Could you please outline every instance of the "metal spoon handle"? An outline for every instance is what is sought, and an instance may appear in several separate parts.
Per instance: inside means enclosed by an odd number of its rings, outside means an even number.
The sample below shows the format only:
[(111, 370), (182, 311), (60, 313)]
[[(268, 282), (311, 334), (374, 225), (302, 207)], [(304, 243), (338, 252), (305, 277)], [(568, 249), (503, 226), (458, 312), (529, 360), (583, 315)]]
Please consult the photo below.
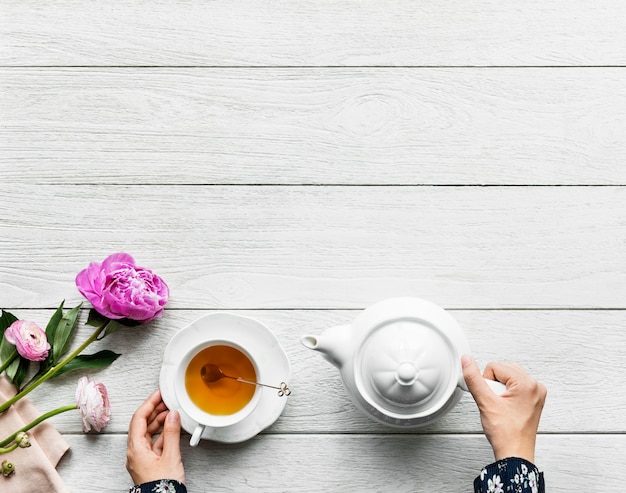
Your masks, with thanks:
[(236, 378), (237, 377), (231, 377), (227, 376), (228, 378), (232, 378), (240, 382), (260, 386), (271, 388), (278, 390), (278, 394), (280, 397), (284, 396), (288, 396), (291, 394), (291, 390), (287, 386), (285, 382), (281, 382), (280, 387), (264, 384), (257, 382), (246, 380), (240, 377)]

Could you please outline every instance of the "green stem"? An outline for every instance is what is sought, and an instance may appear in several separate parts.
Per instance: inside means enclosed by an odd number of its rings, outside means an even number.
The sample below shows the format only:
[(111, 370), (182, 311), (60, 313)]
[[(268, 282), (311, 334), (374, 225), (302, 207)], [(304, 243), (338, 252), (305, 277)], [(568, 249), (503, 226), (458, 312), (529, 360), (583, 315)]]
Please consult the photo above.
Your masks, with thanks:
[(7, 410), (10, 406), (29, 393), (46, 380), (52, 377), (86, 348), (90, 344), (97, 339), (100, 334), (106, 327), (110, 321), (108, 320), (99, 325), (91, 336), (87, 339), (75, 350), (59, 363), (49, 369), (36, 380), (28, 385), (20, 392), (0, 406), (0, 414)]
[(0, 365), (0, 373), (2, 373), (12, 362), (18, 355), (18, 353), (16, 349), (9, 358)]
[(0, 447), (0, 454), (4, 454), (10, 452), (18, 447), (18, 445), (17, 443), (13, 443), (13, 444), (6, 448)]
[[(45, 413), (20, 429), (2, 441), (0, 443), (0, 447), (4, 447), (8, 444), (12, 442), (20, 432), (26, 432), (39, 424), (49, 418), (67, 411), (77, 409), (77, 405), (75, 404), (60, 407), (54, 410)], [(10, 450), (6, 450), (7, 452)]]

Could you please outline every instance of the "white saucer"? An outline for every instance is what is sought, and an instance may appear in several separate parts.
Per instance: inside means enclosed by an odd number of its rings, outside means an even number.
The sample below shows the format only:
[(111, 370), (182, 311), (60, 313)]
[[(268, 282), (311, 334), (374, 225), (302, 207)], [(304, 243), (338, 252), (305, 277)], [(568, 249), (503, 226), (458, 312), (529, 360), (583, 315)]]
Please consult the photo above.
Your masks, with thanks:
[[(288, 383), (291, 375), (290, 366), (287, 356), (274, 335), (264, 324), (253, 318), (222, 312), (218, 312), (201, 317), (176, 333), (165, 348), (160, 376), (160, 387), (163, 400), (169, 409), (176, 409), (180, 412), (182, 428), (192, 435), (198, 424), (182, 408), (177, 395), (175, 382), (177, 370), (184, 356), (208, 341), (217, 340), (232, 341), (247, 349), (254, 359), (259, 371), (258, 381), (278, 386), (283, 382)], [(282, 412), (287, 402), (287, 396), (280, 397), (277, 390), (259, 386), (260, 398), (253, 411), (239, 422), (232, 425), (217, 428), (206, 426), (200, 438), (225, 443), (237, 443), (250, 439), (275, 422)]]

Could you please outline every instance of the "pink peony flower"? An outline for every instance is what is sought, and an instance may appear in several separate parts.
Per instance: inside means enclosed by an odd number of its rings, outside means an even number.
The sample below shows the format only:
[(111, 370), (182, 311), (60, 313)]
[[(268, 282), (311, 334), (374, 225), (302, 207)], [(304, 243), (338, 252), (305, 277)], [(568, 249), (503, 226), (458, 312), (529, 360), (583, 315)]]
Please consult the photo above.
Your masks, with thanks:
[(17, 320), (10, 325), (5, 331), (5, 338), (10, 344), (15, 345), (19, 355), (31, 361), (42, 361), (46, 359), (51, 346), (47, 340), (46, 333), (38, 325), (33, 322), (22, 320)]
[(109, 424), (111, 412), (107, 389), (104, 384), (91, 381), (83, 375), (79, 380), (76, 392), (76, 402), (81, 414), (83, 425), (83, 432), (88, 433), (92, 428), (99, 432)]
[(93, 262), (76, 276), (76, 285), (81, 294), (93, 305), (94, 309), (102, 315), (110, 319), (119, 319), (126, 318), (140, 322), (147, 322), (162, 315), (164, 307), (169, 297), (169, 288), (164, 281), (150, 270), (136, 265), (132, 256), (125, 253), (115, 253), (106, 258), (101, 264)]

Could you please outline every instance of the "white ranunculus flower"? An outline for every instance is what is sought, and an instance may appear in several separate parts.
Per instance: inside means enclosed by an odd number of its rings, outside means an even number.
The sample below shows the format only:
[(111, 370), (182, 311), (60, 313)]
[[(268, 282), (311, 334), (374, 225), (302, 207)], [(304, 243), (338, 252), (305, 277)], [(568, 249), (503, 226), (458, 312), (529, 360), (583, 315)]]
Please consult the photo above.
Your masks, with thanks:
[(91, 381), (83, 375), (79, 380), (76, 392), (76, 402), (81, 414), (83, 425), (83, 432), (88, 433), (92, 428), (99, 432), (109, 424), (111, 412), (107, 389), (104, 384)]

